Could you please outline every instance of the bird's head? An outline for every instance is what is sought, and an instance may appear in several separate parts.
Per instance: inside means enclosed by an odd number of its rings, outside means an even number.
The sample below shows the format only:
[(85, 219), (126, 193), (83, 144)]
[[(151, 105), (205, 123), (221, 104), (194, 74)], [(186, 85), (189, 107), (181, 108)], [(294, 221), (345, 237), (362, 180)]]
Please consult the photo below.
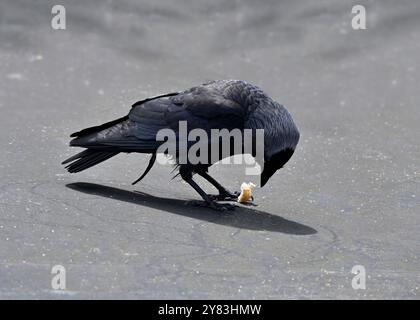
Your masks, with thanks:
[(285, 165), (294, 153), (294, 150), (290, 148), (286, 148), (286, 149), (280, 151), (270, 156), (265, 156), (264, 162), (264, 166), (263, 170), (261, 174), (261, 187), (263, 187), (268, 181), (274, 173)]

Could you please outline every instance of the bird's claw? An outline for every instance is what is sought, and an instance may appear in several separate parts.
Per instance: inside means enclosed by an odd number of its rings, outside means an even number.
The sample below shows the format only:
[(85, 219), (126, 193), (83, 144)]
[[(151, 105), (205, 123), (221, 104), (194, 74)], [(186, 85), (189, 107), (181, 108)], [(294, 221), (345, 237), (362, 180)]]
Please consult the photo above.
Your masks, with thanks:
[(216, 195), (213, 195), (209, 194), (208, 196), (211, 200), (216, 201), (237, 201), (238, 197), (240, 194), (240, 193), (236, 191), (232, 193), (230, 192), (220, 193)]

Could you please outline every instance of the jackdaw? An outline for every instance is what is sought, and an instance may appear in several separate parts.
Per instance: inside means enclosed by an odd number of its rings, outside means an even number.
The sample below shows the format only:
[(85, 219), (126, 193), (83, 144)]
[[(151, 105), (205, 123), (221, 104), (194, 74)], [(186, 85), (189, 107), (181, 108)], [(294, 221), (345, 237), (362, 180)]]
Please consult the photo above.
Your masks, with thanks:
[[(184, 142), (178, 133), (179, 125), (183, 120), (188, 124), (188, 131), (195, 129), (202, 129), (211, 137), (211, 129), (243, 130), (248, 129), (252, 130), (263, 129), (263, 159), (256, 159), (263, 167), (261, 175), (261, 187), (265, 185), (272, 175), (286, 163), (292, 156), (299, 140), (299, 132), (290, 114), (283, 106), (272, 99), (256, 86), (241, 80), (216, 80), (183, 91), (165, 94), (136, 102), (132, 107), (128, 115), (101, 125), (88, 128), (72, 134), (71, 146), (82, 147), (87, 149), (63, 161), (70, 173), (80, 172), (106, 160), (122, 152), (129, 153), (134, 152), (151, 154), (151, 158), (145, 172), (133, 184), (141, 180), (149, 171), (155, 162), (158, 149), (164, 142), (156, 138), (160, 129), (170, 129), (175, 132), (178, 143)], [(220, 153), (215, 157), (208, 156), (208, 161), (193, 164), (189, 159), (186, 163), (180, 163), (178, 148), (173, 156), (180, 176), (199, 193), (203, 200), (202, 204), (217, 210), (231, 209), (236, 206), (216, 201), (237, 201), (238, 193), (229, 191), (208, 174), (208, 168), (217, 161), (238, 153), (236, 148), (230, 147), (227, 154)], [(198, 174), (217, 188), (219, 195), (211, 195), (202, 190), (193, 179), (193, 174)], [(251, 154), (256, 157), (256, 139), (252, 139)], [(194, 144), (187, 141), (187, 149)], [(208, 141), (209, 144), (220, 142)]]

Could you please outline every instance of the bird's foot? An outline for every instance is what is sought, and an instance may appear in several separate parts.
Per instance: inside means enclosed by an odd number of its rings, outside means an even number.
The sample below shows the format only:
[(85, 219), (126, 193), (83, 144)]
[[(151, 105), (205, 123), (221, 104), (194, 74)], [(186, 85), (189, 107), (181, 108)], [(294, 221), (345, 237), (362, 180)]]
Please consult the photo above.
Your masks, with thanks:
[(216, 195), (213, 195), (209, 194), (208, 196), (211, 200), (218, 201), (237, 201), (238, 197), (240, 194), (240, 192), (234, 191), (236, 192), (231, 193), (233, 192), (225, 191), (227, 192), (223, 192)]
[(214, 201), (206, 202), (208, 201), (194, 200), (193, 200), (185, 202), (189, 205), (203, 207), (211, 208), (211, 209), (219, 211), (230, 211), (234, 210), (237, 206), (233, 204), (225, 203), (218, 203)]

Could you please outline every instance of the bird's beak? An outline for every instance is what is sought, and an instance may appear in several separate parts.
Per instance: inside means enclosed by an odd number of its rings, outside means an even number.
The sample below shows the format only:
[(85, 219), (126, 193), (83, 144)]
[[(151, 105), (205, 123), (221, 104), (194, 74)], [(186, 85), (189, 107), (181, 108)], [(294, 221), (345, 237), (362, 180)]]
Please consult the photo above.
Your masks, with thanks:
[(267, 183), (270, 178), (277, 170), (275, 168), (268, 166), (264, 166), (263, 172), (261, 174), (261, 187), (262, 187)]

